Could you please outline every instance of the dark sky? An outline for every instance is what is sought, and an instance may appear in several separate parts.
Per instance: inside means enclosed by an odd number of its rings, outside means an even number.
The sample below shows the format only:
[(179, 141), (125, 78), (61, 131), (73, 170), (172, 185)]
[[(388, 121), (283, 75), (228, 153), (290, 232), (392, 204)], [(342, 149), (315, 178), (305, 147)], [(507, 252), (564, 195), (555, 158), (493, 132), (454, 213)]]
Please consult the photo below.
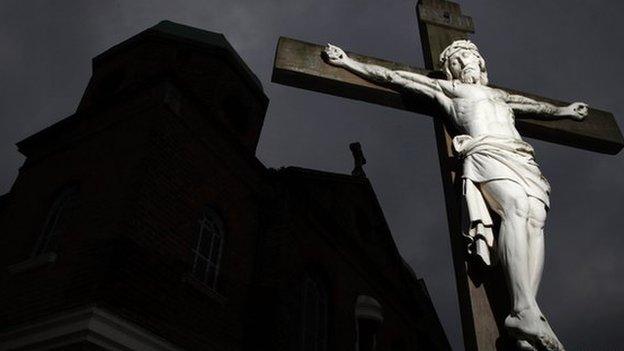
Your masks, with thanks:
[[(3, 0), (0, 6), (0, 193), (8, 191), (23, 160), (14, 143), (73, 113), (90, 76), (90, 59), (113, 45), (165, 19), (223, 33), (260, 78), (271, 101), (257, 156), (269, 167), (293, 165), (348, 174), (352, 166), (348, 142), (361, 141), (368, 162), (366, 170), (378, 196), (401, 253), (428, 286), (438, 312), (454, 349), (462, 349), (457, 299), (451, 263), (450, 247), (431, 118), (270, 83), (275, 44), (281, 35), (319, 43), (332, 42), (351, 51), (422, 67), (423, 62), (413, 0), (276, 0), (102, 1)], [(543, 171), (553, 185), (552, 205), (547, 226), (547, 252), (545, 273), (539, 300), (553, 327), (569, 350), (624, 350), (624, 231), (624, 155), (609, 156), (531, 140)], [(477, 33), (472, 37), (487, 60), (491, 83), (568, 101), (580, 100), (613, 113), (624, 128), (624, 105), (621, 86), (624, 81), (624, 31), (618, 21), (624, 12), (624, 4), (619, 1), (482, 1), (461, 1), (464, 13), (473, 17)]]

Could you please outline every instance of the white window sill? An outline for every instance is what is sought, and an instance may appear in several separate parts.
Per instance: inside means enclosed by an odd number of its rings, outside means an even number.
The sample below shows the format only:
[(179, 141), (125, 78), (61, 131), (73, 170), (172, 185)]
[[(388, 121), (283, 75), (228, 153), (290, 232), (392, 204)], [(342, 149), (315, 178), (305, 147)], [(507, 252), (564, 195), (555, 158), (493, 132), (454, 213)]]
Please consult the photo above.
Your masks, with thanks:
[(182, 278), (182, 282), (189, 285), (194, 288), (198, 290), (216, 301), (221, 304), (225, 304), (227, 302), (227, 298), (220, 294), (211, 287), (205, 284), (191, 274), (187, 274)]
[(58, 255), (54, 252), (46, 252), (34, 257), (24, 261), (11, 265), (7, 267), (7, 271), (11, 274), (17, 274), (21, 273), (52, 264), (57, 261)]

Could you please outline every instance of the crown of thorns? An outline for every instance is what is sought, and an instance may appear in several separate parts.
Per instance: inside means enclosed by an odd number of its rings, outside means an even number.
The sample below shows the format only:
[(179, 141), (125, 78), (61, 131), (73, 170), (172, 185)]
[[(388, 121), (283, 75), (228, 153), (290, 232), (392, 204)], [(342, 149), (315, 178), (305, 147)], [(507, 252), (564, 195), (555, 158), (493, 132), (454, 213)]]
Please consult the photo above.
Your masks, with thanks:
[(453, 55), (457, 52), (461, 50), (468, 50), (470, 51), (479, 57), (481, 57), (478, 50), (477, 46), (469, 40), (457, 40), (453, 42), (453, 43), (446, 47), (440, 55), (439, 58), (440, 63), (443, 64)]

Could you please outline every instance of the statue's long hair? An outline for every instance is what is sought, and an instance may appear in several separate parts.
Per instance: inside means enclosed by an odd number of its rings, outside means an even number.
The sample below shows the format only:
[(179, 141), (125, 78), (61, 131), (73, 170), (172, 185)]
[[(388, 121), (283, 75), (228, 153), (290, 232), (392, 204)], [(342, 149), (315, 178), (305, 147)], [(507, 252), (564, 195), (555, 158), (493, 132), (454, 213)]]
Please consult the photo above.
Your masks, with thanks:
[(484, 58), (480, 54), (476, 45), (468, 40), (457, 40), (445, 48), (439, 56), (439, 60), (443, 68), (443, 70), (448, 80), (453, 80), (453, 77), (450, 68), (449, 58), (453, 55), (460, 50), (465, 49), (470, 51), (479, 58), (480, 76), (480, 81), (482, 85), (487, 85), (489, 81), (485, 62)]

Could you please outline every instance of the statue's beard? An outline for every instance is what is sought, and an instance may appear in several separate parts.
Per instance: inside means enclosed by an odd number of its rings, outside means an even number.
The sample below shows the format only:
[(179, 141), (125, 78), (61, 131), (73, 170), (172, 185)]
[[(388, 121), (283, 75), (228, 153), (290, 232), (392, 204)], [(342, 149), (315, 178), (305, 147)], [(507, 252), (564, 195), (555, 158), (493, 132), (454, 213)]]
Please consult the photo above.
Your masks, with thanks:
[(481, 83), (481, 79), (480, 72), (472, 69), (470, 70), (465, 70), (460, 73), (460, 75), (459, 79), (462, 83), (469, 84), (474, 84)]

